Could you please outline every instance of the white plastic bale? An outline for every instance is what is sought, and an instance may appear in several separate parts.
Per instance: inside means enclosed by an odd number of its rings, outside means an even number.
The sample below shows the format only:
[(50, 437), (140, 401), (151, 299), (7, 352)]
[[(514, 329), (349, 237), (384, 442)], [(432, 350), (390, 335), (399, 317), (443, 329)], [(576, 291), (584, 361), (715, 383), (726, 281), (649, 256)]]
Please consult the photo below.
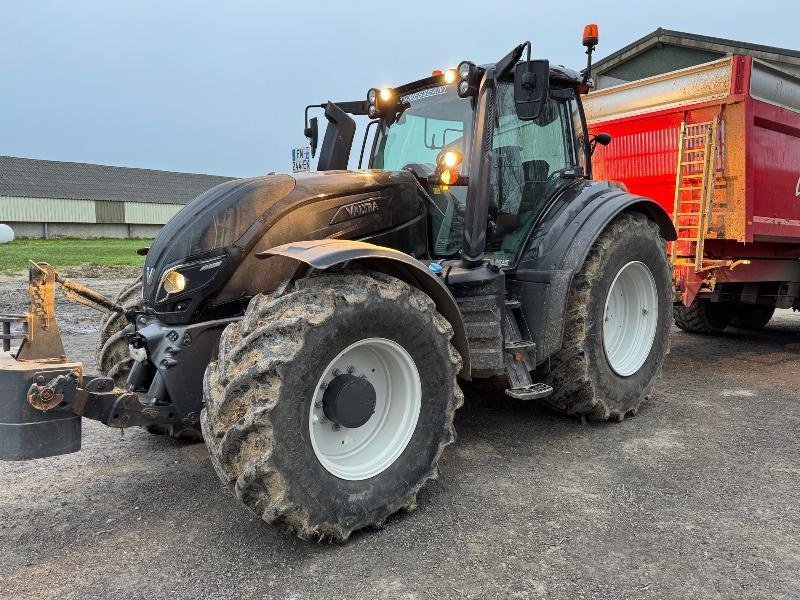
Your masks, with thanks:
[(0, 244), (8, 243), (14, 240), (14, 232), (11, 227), (5, 224), (0, 224)]

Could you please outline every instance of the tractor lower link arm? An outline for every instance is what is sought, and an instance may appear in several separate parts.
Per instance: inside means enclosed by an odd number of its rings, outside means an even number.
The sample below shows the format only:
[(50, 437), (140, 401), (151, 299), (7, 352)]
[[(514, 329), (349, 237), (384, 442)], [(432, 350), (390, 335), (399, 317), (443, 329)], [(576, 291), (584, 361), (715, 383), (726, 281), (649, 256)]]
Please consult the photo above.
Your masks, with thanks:
[(157, 405), (143, 404), (136, 393), (115, 388), (113, 380), (107, 377), (96, 377), (87, 381), (86, 385), (81, 386), (79, 375), (73, 372), (66, 374), (60, 374), (49, 380), (46, 374), (36, 374), (27, 395), (27, 402), (34, 408), (43, 412), (56, 411), (71, 412), (77, 415), (101, 422), (108, 426), (120, 428), (161, 424), (168, 424), (174, 421), (175, 408), (171, 405)]

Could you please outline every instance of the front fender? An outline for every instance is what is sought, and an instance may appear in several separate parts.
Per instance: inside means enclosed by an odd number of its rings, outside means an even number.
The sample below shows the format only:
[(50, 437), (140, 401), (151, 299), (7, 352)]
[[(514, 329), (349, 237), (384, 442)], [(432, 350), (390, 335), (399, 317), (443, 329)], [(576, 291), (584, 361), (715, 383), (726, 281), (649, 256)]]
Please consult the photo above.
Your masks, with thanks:
[(304, 263), (317, 270), (324, 270), (340, 266), (382, 272), (400, 279), (424, 292), (431, 297), (440, 313), (446, 318), (453, 328), (452, 342), (461, 356), (463, 361), (460, 376), (465, 379), (470, 379), (469, 347), (464, 325), (456, 300), (441, 279), (427, 268), (426, 264), (400, 251), (390, 248), (357, 241), (328, 239), (294, 242), (275, 247), (258, 254), (259, 259), (277, 255), (291, 258)]

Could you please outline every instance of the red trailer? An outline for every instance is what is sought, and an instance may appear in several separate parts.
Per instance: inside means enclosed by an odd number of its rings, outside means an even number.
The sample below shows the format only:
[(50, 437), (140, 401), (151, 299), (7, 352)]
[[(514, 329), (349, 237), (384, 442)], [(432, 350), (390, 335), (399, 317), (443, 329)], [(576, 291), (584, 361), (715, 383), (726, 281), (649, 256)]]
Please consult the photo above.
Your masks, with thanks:
[(598, 146), (593, 161), (594, 177), (622, 181), (630, 191), (656, 199), (672, 216), (680, 239), (668, 248), (673, 262), (676, 293), (676, 321), (683, 329), (708, 332), (720, 330), (732, 321), (739, 326), (759, 327), (765, 325), (775, 308), (800, 308), (800, 97), (800, 77), (750, 56), (732, 56), (716, 61), (593, 92), (585, 98), (585, 111), (591, 134), (606, 132), (614, 136), (610, 146)]

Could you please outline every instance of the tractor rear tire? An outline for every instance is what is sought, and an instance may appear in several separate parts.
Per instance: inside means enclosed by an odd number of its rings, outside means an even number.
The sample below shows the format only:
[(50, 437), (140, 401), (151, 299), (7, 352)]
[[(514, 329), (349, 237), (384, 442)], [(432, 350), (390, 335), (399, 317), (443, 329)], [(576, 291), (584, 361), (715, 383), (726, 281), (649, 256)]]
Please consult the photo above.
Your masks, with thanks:
[(731, 320), (730, 325), (737, 328), (754, 331), (763, 329), (769, 322), (773, 316), (775, 311), (775, 307), (755, 304), (745, 304), (743, 303), (736, 306)]
[[(124, 389), (127, 384), (127, 380), (133, 361), (130, 356), (126, 337), (123, 331), (128, 323), (124, 315), (117, 313), (110, 313), (104, 316), (100, 326), (100, 338), (97, 351), (96, 363), (101, 374), (113, 378), (116, 386)], [(201, 432), (197, 429), (189, 427), (177, 427), (173, 425), (152, 425), (144, 427), (145, 431), (154, 435), (165, 435), (176, 439), (197, 440), (202, 438)], [(141, 307), (142, 278), (141, 274), (132, 285), (122, 291), (116, 299), (116, 303), (127, 309)]]
[(619, 420), (636, 414), (642, 401), (650, 397), (668, 351), (671, 306), (672, 302), (671, 269), (665, 250), (666, 244), (656, 224), (640, 213), (623, 213), (613, 220), (594, 243), (581, 269), (573, 278), (567, 301), (562, 349), (539, 367), (537, 376), (555, 389), (543, 403), (561, 412), (597, 421)]
[(673, 307), (673, 313), (676, 326), (685, 332), (712, 335), (719, 335), (730, 324), (733, 313), (732, 306), (727, 303), (715, 303), (705, 299), (695, 299), (690, 306), (677, 305)]
[[(285, 526), (303, 538), (346, 540), (356, 529), (382, 525), (389, 516), (402, 509), (413, 510), (420, 487), (438, 476), (438, 461), (445, 447), (454, 441), (453, 414), (464, 401), (456, 379), (462, 359), (449, 341), (454, 330), (425, 293), (395, 278), (376, 273), (346, 273), (301, 279), (284, 295), (259, 295), (252, 300), (242, 320), (228, 326), (221, 336), (218, 359), (207, 367), (204, 382), (205, 409), (201, 412), (201, 424), (213, 466), (221, 479), (247, 507), (268, 522)], [(372, 410), (361, 423), (344, 425), (328, 412), (341, 379), (374, 389)], [(346, 452), (338, 444), (352, 444)]]

